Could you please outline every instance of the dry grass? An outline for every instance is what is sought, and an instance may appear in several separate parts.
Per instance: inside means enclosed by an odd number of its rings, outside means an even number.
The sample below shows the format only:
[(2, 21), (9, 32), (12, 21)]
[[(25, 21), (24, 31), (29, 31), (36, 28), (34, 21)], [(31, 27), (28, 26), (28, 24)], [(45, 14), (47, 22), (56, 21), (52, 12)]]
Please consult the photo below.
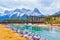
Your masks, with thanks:
[(0, 24), (0, 40), (26, 40), (26, 38), (24, 37), (22, 37), (18, 34), (9, 29), (4, 26), (6, 25)]

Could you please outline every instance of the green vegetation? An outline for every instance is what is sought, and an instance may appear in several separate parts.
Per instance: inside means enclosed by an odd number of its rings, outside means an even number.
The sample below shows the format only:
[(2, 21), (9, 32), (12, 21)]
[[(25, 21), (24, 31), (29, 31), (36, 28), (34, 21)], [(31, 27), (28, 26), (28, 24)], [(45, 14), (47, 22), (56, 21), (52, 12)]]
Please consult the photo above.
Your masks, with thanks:
[(38, 17), (34, 17), (22, 18), (13, 18), (2, 20), (0, 18), (0, 22), (42, 22), (44, 24), (52, 24), (50, 25), (55, 24), (60, 24), (60, 14), (58, 14), (56, 15), (46, 16), (42, 18)]
[(60, 24), (60, 13), (59, 15), (57, 14), (58, 15), (53, 15), (45, 17), (45, 23), (48, 24)]

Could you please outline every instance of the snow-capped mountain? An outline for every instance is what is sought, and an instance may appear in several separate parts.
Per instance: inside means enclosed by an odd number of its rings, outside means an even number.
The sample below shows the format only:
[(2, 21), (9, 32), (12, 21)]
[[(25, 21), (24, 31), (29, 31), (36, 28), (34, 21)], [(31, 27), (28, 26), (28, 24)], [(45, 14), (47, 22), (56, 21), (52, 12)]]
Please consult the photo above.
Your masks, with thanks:
[(4, 13), (0, 13), (0, 19), (4, 19), (15, 18), (26, 18), (28, 16), (36, 16), (43, 17), (45, 15), (41, 14), (41, 13), (36, 7), (33, 11), (29, 9), (21, 8), (23, 9), (18, 9), (12, 10), (8, 11), (10, 10), (5, 10)]
[(31, 15), (33, 16), (37, 16), (41, 17), (45, 16), (36, 8), (35, 8), (32, 13)]
[(60, 11), (59, 11), (54, 14), (60, 14)]
[(58, 11), (53, 14), (51, 15), (60, 15), (60, 11)]

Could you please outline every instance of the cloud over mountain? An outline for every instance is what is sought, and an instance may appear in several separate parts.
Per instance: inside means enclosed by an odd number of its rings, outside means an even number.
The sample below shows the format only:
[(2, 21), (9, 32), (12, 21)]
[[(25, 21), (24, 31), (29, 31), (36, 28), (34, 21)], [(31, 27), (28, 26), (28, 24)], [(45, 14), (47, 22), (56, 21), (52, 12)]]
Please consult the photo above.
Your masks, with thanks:
[[(42, 13), (46, 15), (50, 15), (54, 13), (55, 12), (60, 10), (60, 0), (7, 0), (3, 1), (5, 0), (0, 0), (0, 7), (1, 7), (4, 9), (9, 9), (22, 8), (26, 8), (31, 9), (38, 8)], [(1, 9), (2, 8), (0, 8), (0, 9)]]

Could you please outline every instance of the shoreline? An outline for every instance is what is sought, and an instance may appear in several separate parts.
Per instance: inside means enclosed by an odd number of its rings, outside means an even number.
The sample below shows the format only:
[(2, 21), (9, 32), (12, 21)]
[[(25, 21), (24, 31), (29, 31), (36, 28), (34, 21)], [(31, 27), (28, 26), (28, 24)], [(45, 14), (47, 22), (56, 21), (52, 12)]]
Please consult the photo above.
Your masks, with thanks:
[[(56, 26), (53, 26), (49, 24), (29, 24), (34, 27), (34, 26), (41, 27), (52, 28), (49, 30), (53, 31), (59, 31), (60, 33), (60, 27)], [(22, 25), (20, 26), (29, 25), (27, 24), (20, 24), (16, 23), (18, 24), (9, 24), (9, 26), (12, 25)], [(52, 30), (52, 29), (53, 29), (54, 30)], [(26, 35), (25, 34), (25, 36), (26, 36)]]
[[(48, 39), (40, 36), (41, 35), (34, 34), (30, 32), (25, 31), (14, 28), (13, 29), (13, 25), (10, 29), (11, 29), (16, 32), (18, 33), (29, 39), (36, 39), (43, 40), (41, 39), (45, 40), (49, 40)], [(18, 24), (13, 24), (16, 25), (20, 25)], [(23, 34), (21, 34), (21, 33), (22, 33)]]
[[(58, 30), (60, 31), (60, 26), (57, 26), (49, 24), (31, 24), (31, 26), (35, 26), (45, 28), (53, 29)], [(20, 26), (29, 25), (25, 23), (23, 24), (16, 23), (12, 25), (22, 25)], [(11, 25), (10, 23), (9, 25)]]
[[(60, 27), (60, 24), (51, 24), (53, 25), (49, 24), (45, 24), (35, 23), (36, 24), (29, 23), (33, 26), (41, 26), (48, 27), (46, 26), (51, 27), (53, 26), (54, 27)], [(12, 24), (24, 26), (22, 25), (28, 25), (30, 24), (22, 23), (10, 23)]]

